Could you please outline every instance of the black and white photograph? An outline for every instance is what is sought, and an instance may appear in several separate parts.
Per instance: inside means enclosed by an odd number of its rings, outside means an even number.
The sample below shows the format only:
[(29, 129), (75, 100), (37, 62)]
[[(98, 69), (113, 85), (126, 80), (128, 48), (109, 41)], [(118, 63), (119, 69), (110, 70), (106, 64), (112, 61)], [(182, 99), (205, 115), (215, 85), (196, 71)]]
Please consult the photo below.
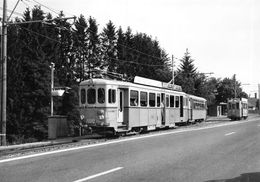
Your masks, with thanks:
[(260, 55), (260, 1), (256, 0), (73, 0), (0, 0), (0, 168), (0, 182), (260, 182)]

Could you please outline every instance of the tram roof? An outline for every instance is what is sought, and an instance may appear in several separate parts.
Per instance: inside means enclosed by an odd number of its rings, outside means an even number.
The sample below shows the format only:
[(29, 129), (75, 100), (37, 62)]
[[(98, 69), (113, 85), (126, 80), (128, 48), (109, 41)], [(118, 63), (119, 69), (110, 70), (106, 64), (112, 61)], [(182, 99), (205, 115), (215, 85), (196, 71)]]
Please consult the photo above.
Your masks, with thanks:
[(149, 85), (149, 83), (136, 83), (124, 81), (118, 80), (114, 80), (98, 78), (95, 78), (87, 80), (81, 82), (80, 84), (81, 86), (84, 85), (94, 84), (103, 85), (118, 85), (122, 87), (134, 87), (151, 88), (162, 89), (170, 91), (172, 91), (185, 94), (187, 94), (182, 91), (174, 90), (169, 88), (161, 87), (157, 85)]
[(162, 89), (164, 90), (174, 92), (181, 94), (186, 95), (193, 99), (207, 101), (204, 98), (188, 94), (182, 91), (178, 91), (168, 88), (156, 86), (147, 85), (147, 84), (138, 83), (134, 83), (125, 81), (108, 79), (98, 78), (95, 78), (87, 80), (81, 82), (80, 84), (81, 86), (86, 85), (92, 84), (105, 85), (119, 85), (121, 87), (131, 87), (148, 88)]

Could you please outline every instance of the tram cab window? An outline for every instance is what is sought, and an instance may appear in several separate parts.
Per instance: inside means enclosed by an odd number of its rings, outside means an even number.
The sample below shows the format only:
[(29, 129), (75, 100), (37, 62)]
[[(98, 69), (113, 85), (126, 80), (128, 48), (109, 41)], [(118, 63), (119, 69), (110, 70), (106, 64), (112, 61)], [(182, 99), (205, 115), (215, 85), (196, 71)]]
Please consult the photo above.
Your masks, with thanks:
[(131, 90), (130, 93), (130, 106), (138, 106), (138, 102), (139, 100), (138, 95), (138, 91)]
[(87, 98), (88, 104), (95, 104), (96, 102), (96, 90), (93, 88), (89, 88), (87, 91)]
[(239, 109), (239, 103), (236, 103), (236, 109)]
[(147, 105), (147, 92), (140, 92), (140, 102), (141, 106), (142, 106), (146, 107)]
[(161, 100), (160, 102), (161, 98), (160, 100), (160, 94), (157, 94), (157, 107), (160, 107)]
[(228, 103), (228, 109), (232, 109), (232, 104), (230, 103)]
[(169, 107), (170, 105), (169, 99), (169, 95), (166, 95), (166, 107)]
[(172, 95), (170, 95), (170, 107), (172, 107), (173, 109), (174, 105), (174, 96)]
[(175, 99), (175, 107), (178, 108), (179, 108), (179, 96), (176, 96)]
[(102, 104), (105, 103), (105, 89), (103, 88), (99, 88), (98, 91), (98, 103)]
[(108, 102), (111, 103), (115, 103), (116, 101), (116, 90), (114, 89), (109, 89), (108, 92)]
[(85, 104), (86, 102), (86, 90), (85, 89), (81, 89), (81, 94), (80, 92), (81, 100), (81, 104)]
[(149, 106), (151, 107), (155, 107), (155, 93), (149, 93)]

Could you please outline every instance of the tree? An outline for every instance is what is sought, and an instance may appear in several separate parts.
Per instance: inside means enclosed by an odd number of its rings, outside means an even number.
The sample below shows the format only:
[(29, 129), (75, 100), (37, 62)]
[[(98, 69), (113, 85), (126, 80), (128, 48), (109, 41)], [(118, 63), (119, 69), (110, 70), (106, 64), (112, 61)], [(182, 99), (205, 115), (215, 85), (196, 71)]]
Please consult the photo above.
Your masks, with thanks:
[(79, 15), (81, 16), (76, 20), (75, 24), (75, 28), (73, 33), (74, 37), (73, 49), (75, 61), (75, 65), (76, 69), (75, 71), (76, 73), (76, 77), (79, 82), (86, 79), (86, 70), (88, 51), (88, 42), (87, 27), (87, 23), (84, 16), (83, 15)]
[(104, 63), (102, 62), (101, 53), (100, 37), (98, 33), (98, 27), (95, 19), (91, 17), (88, 18), (89, 27), (87, 31), (88, 33), (88, 49), (87, 64), (88, 68), (87, 68), (89, 73), (88, 74), (88, 78), (92, 77), (93, 70), (94, 71), (98, 69), (102, 70), (104, 69), (103, 67)]
[(59, 85), (57, 86), (63, 86), (65, 85), (70, 86), (75, 80), (75, 75), (74, 77), (75, 71), (74, 72), (75, 62), (75, 56), (73, 53), (73, 34), (72, 30), (71, 25), (66, 19), (61, 19), (65, 17), (65, 16), (62, 11), (61, 11), (55, 22), (55, 30), (58, 42), (57, 47), (57, 52), (58, 52), (54, 60), (55, 66), (56, 71), (55, 72), (58, 79), (57, 80)]
[(183, 58), (181, 59), (181, 63), (180, 67), (177, 71), (176, 76), (177, 74), (175, 81), (176, 79), (176, 84), (181, 85), (184, 92), (191, 94), (196, 94), (195, 83), (195, 79), (197, 76), (197, 67), (196, 69), (193, 63), (194, 61), (195, 60), (191, 59), (190, 53), (188, 51), (188, 49), (187, 48)]
[(241, 87), (241, 83), (236, 80), (236, 76), (234, 74), (233, 76), (230, 80), (230, 78), (224, 78), (220, 83), (218, 89), (217, 87), (217, 92), (218, 94), (216, 98), (218, 103), (223, 102), (227, 102), (228, 99), (235, 98), (242, 98), (242, 97), (246, 98), (248, 97), (246, 93), (243, 92)]
[[(8, 136), (8, 141), (17, 140), (20, 138), (27, 140), (43, 139), (47, 134), (47, 128), (46, 121), (49, 110), (50, 86), (49, 78), (50, 80), (49, 61), (53, 58), (54, 52), (47, 51), (52, 47), (53, 43), (51, 40), (46, 38), (48, 32), (46, 26), (40, 23), (34, 23), (32, 24), (28, 24), (18, 25), (11, 28), (9, 34), (10, 33), (15, 37), (8, 36), (10, 44), (8, 44), (8, 50), (9, 54), (8, 61), (8, 92), (8, 113), (8, 117), (7, 130), (9, 134)], [(44, 13), (39, 6), (35, 6), (32, 10), (32, 12), (27, 8), (24, 14), (24, 19), (20, 20), (18, 19), (15, 21), (21, 21), (44, 20), (45, 18)], [(14, 38), (18, 39), (16, 41), (12, 40)], [(15, 51), (13, 51), (14, 45), (15, 47)], [(17, 42), (17, 45), (12, 44)], [(16, 72), (16, 75), (12, 74)]]
[(116, 32), (117, 34), (116, 29), (114, 25), (111, 20), (106, 24), (106, 26), (101, 34), (102, 46), (101, 46), (102, 48), (103, 58), (107, 71), (111, 72), (115, 72), (116, 71), (118, 66), (117, 59), (117, 52), (116, 45), (117, 41)]

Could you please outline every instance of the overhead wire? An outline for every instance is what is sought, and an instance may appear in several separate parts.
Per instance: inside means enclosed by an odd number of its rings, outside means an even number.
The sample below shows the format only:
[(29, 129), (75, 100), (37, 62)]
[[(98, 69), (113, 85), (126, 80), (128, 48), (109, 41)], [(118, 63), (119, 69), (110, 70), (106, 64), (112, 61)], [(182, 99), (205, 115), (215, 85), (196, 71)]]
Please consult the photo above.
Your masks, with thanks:
[[(20, 15), (18, 16), (23, 16), (23, 14), (15, 11), (13, 11), (13, 14)], [(7, 12), (12, 12), (12, 10), (6, 9)], [(3, 7), (0, 7), (1, 10), (3, 10)]]
[(27, 30), (27, 31), (35, 34), (46, 38), (53, 41), (58, 43), (61, 44), (63, 44), (58, 40), (56, 40), (47, 36), (44, 35), (34, 31), (24, 27), (20, 26), (21, 28)]
[[(134, 48), (128, 46), (124, 44), (118, 43), (116, 44), (124, 47), (130, 50), (132, 50), (141, 54), (154, 58), (160, 60), (163, 58), (159, 57), (149, 54), (143, 52)], [(60, 14), (55, 10), (54, 9), (47, 6), (42, 3), (38, 2), (40, 1), (32, 0), (33, 1), (39, 5), (44, 7), (49, 10), (57, 14), (58, 15)], [(27, 5), (27, 7), (31, 7), (26, 3), (23, 1), (25, 0), (21, 0), (23, 3)], [(93, 31), (89, 29), (87, 30), (93, 33), (96, 33), (94, 32)], [(26, 0), (24, 1), (31, 2), (30, 0)], [(180, 59), (175, 57), (175, 59), (182, 60)], [(80, 26), (84, 28), (83, 26), (79, 24), (79, 26)], [(19, 3), (20, 0), (18, 0)]]
[(14, 8), (13, 9), (11, 13), (7, 19), (8, 22), (14, 12), (20, 1), (21, 0), (17, 0), (17, 3), (16, 3)]
[[(126, 48), (134, 51), (147, 56), (160, 60), (163, 58), (159, 57), (145, 53), (141, 51), (134, 48), (128, 46), (124, 44), (118, 43), (116, 44), (122, 46)], [(152, 66), (161, 67), (165, 66), (165, 64), (161, 65), (155, 65), (140, 63), (133, 61), (122, 60), (115, 58), (111, 58), (110, 56), (110, 59), (117, 60), (117, 61), (121, 61), (130, 63), (135, 64), (146, 66)], [(35, 0), (31, 0), (33, 1), (41, 6), (42, 6), (51, 11), (59, 15), (59, 13), (51, 8), (50, 8), (47, 6)], [(53, 41), (61, 43), (61, 42), (44, 35), (40, 34), (29, 29), (26, 30), (29, 31), (33, 32), (38, 35), (43, 36), (48, 39), (53, 40)], [(90, 29), (87, 30), (93, 33), (97, 33), (95, 32)], [(28, 4), (24, 2), (24, 0), (20, 0), (24, 3), (28, 6), (29, 6)], [(175, 59), (182, 60), (180, 59), (179, 59), (175, 57)], [(79, 26), (83, 27), (83, 26), (79, 24)], [(26, 1), (30, 2), (31, 1), (27, 0)], [(25, 29), (24, 26), (23, 28)], [(55, 28), (57, 28), (56, 26)]]
[[(153, 67), (163, 67), (166, 65), (160, 65), (148, 64), (140, 63), (133, 61), (124, 60), (116, 58), (109, 57), (107, 57), (116, 61), (127, 62), (127, 63), (139, 65)], [(24, 27), (20, 27), (23, 29), (29, 32), (36, 34), (36, 35), (44, 37), (52, 41), (56, 42), (60, 44), (63, 44), (59, 41), (54, 39), (39, 33)]]
[(59, 15), (59, 12), (56, 11), (51, 8), (50, 8), (47, 6), (46, 6), (43, 4), (35, 0), (31, 0), (33, 1), (41, 6), (42, 6), (51, 11)]
[[(160, 60), (163, 58), (159, 57), (145, 53), (141, 51), (134, 48), (128, 46), (124, 44), (118, 43), (117, 44), (122, 46), (126, 48), (134, 51), (147, 56)], [(50, 8), (47, 6), (35, 0), (31, 0), (38, 4), (46, 8), (55, 13), (59, 15), (59, 13), (58, 13), (51, 8)], [(91, 30), (87, 30), (93, 33), (95, 33), (95, 32)], [(84, 28), (83, 26), (79, 24), (80, 27)]]

